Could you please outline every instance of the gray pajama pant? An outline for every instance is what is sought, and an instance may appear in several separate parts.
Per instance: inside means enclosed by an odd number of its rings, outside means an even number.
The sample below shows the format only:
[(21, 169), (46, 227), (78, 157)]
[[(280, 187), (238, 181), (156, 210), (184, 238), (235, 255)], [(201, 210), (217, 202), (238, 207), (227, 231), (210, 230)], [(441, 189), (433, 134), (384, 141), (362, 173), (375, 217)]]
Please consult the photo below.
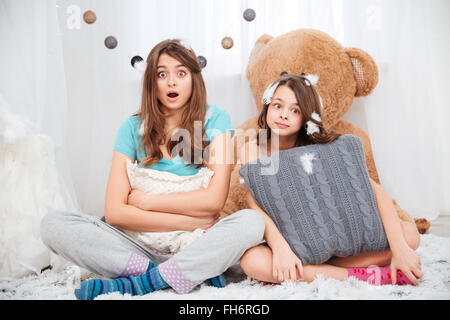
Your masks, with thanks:
[(221, 220), (205, 232), (202, 236), (180, 252), (173, 255), (161, 255), (141, 245), (122, 232), (99, 219), (80, 212), (55, 212), (47, 214), (41, 222), (41, 237), (43, 242), (50, 250), (77, 265), (102, 276), (110, 278), (116, 278), (137, 270), (141, 273), (146, 271), (138, 266), (144, 266), (149, 260), (157, 264), (162, 277), (177, 293), (186, 293), (207, 279), (220, 275), (239, 260), (246, 250), (258, 244), (263, 240), (265, 224), (264, 220), (258, 212), (250, 209), (243, 209)]

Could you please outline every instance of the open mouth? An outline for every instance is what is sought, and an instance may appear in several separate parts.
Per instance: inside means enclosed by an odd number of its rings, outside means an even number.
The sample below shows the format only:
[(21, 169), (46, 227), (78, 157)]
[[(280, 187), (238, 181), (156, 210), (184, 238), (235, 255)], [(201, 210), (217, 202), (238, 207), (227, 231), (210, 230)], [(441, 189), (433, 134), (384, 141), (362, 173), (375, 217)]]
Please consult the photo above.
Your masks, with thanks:
[(178, 97), (179, 94), (175, 92), (170, 92), (166, 95), (170, 98), (174, 98)]

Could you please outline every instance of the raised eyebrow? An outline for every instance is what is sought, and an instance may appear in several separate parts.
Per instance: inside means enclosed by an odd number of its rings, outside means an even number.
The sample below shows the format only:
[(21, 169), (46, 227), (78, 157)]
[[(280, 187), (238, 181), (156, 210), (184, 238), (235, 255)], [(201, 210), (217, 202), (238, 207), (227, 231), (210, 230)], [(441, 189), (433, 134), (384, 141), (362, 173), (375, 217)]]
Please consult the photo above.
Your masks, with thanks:
[[(182, 67), (186, 68), (186, 66), (182, 64), (178, 65), (177, 64), (176, 68), (181, 68)], [(156, 67), (158, 68), (156, 69), (162, 68), (166, 68), (168, 67), (164, 65), (160, 65)]]

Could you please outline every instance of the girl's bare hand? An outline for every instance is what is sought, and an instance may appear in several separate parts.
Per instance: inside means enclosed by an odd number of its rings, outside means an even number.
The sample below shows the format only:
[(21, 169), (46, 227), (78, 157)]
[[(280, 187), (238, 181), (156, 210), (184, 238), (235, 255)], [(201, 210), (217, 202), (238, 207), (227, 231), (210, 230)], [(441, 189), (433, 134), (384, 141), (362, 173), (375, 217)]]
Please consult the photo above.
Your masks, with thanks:
[(273, 250), (273, 277), (281, 283), (282, 282), (288, 280), (295, 282), (299, 279), (303, 278), (303, 269), (301, 261), (292, 251), (289, 246), (282, 246), (284, 247)]
[(221, 214), (217, 214), (213, 216), (197, 217), (191, 217), (193, 220), (193, 230), (197, 229), (198, 228), (205, 230), (209, 229), (211, 227), (216, 223), (219, 221), (220, 215)]
[(401, 270), (405, 275), (414, 285), (418, 285), (418, 279), (422, 278), (423, 274), (421, 268), (421, 263), (420, 259), (416, 253), (407, 245), (403, 245), (400, 247), (392, 250), (392, 256), (390, 268), (391, 270), (392, 285), (397, 283), (397, 270)]
[(134, 189), (129, 193), (127, 203), (142, 210), (149, 210), (147, 204), (151, 195), (147, 194), (142, 191), (135, 189)]

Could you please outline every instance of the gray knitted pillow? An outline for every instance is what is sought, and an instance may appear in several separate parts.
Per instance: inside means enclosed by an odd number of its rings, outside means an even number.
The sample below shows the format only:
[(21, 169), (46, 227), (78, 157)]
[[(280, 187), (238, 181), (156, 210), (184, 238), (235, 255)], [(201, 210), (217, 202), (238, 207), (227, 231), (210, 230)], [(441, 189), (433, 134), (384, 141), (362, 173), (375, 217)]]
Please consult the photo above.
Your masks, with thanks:
[[(239, 171), (252, 195), (258, 204), (272, 219), (303, 264), (322, 264), (334, 256), (343, 257), (358, 254), (362, 252), (378, 252), (389, 248), (388, 242), (378, 210), (373, 190), (370, 182), (365, 160), (362, 140), (352, 135), (343, 135), (329, 144), (319, 144), (285, 150), (246, 164)], [(269, 169), (278, 167), (278, 171)]]

